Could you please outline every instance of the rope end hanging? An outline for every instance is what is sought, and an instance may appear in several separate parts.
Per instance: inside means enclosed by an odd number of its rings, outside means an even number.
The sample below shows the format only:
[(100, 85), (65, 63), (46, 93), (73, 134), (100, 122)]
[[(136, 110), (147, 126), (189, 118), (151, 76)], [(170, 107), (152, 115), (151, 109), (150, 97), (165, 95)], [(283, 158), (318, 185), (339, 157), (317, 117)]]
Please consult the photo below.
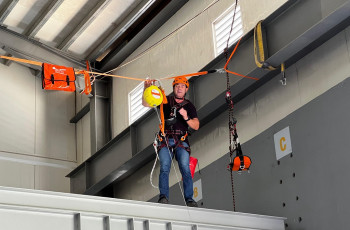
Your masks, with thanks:
[(280, 81), (283, 86), (286, 86), (287, 85), (285, 71), (285, 64), (283, 63), (282, 62), (281, 67), (282, 79)]

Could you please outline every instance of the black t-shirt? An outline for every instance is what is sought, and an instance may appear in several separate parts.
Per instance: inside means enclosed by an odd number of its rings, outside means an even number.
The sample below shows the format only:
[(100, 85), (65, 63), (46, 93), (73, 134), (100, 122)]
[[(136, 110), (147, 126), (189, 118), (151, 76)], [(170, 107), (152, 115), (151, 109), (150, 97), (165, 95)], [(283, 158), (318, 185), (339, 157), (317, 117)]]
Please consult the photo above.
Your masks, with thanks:
[[(179, 110), (182, 106), (187, 112), (188, 118), (192, 119), (194, 118), (198, 118), (197, 112), (195, 107), (190, 101), (185, 99), (185, 101), (181, 103), (180, 104), (176, 102), (174, 96), (167, 96), (168, 103), (163, 105), (164, 116), (165, 120), (169, 119), (173, 107), (181, 107), (177, 108), (176, 111), (176, 123), (172, 125), (167, 125), (167, 121), (165, 125), (165, 130), (176, 130), (187, 131), (189, 126), (182, 116), (179, 112)], [(179, 105), (183, 103), (183, 106)]]

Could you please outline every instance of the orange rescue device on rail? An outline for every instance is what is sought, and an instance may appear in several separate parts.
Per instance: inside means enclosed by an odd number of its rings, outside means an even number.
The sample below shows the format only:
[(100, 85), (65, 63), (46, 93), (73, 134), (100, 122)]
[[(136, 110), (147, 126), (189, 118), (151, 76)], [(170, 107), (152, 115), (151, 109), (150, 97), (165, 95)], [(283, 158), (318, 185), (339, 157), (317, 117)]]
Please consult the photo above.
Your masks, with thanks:
[(243, 156), (236, 156), (233, 160), (233, 164), (231, 165), (232, 171), (240, 171), (249, 170), (250, 167), (252, 162), (251, 161), (250, 157), (242, 155)]
[(42, 68), (42, 85), (43, 89), (48, 90), (56, 90), (74, 92), (76, 88), (75, 87), (75, 73), (73, 68), (71, 67), (60, 66), (46, 63), (43, 63)]

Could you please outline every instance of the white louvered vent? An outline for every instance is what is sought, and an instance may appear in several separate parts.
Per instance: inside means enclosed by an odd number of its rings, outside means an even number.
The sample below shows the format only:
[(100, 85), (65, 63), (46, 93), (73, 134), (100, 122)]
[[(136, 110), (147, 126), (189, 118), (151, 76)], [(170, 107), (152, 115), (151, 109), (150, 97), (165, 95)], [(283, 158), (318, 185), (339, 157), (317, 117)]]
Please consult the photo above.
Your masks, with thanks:
[(134, 89), (130, 92), (128, 96), (129, 106), (129, 125), (130, 125), (147, 112), (151, 108), (145, 107), (142, 104), (142, 100), (144, 84), (143, 82), (140, 84)]
[[(232, 19), (234, 14), (235, 6), (236, 5), (233, 5), (216, 19), (213, 23), (213, 34), (214, 38), (215, 56), (217, 56), (223, 52), (226, 47), (229, 34), (231, 29)], [(239, 2), (236, 8), (236, 13), (232, 31), (230, 37), (229, 46), (236, 42), (243, 34), (243, 29), (241, 15), (240, 7)]]

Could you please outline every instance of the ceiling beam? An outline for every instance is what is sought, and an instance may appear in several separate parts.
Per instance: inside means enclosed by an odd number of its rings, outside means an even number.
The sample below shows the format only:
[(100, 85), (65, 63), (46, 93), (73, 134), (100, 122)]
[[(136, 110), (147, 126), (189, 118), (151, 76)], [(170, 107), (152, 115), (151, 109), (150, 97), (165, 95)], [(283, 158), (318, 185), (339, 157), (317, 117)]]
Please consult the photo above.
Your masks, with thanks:
[(0, 25), (0, 45), (17, 52), (28, 57), (28, 59), (37, 60), (42, 61), (39, 59), (45, 59), (44, 61), (49, 63), (53, 63), (59, 65), (63, 65), (65, 66), (85, 68), (85, 62), (72, 56), (69, 54), (57, 49), (48, 46), (33, 39), (27, 37), (23, 35), (10, 30)]
[[(9, 65), (13, 62), (9, 59), (4, 59), (3, 65), (4, 64), (6, 66), (11, 66)], [(13, 56), (11, 54), (8, 54), (4, 56), (11, 57)]]
[[(14, 57), (24, 59), (30, 59), (35, 61), (44, 62), (45, 62), (45, 60), (36, 58), (34, 59), (28, 55), (23, 53), (23, 52), (16, 50), (16, 49), (5, 46), (1, 46), (3, 47), (1, 48), (9, 54), (5, 56), (12, 57)], [(18, 62), (18, 64), (20, 64), (34, 70), (41, 70), (41, 67), (39, 66), (32, 65), (25, 63)], [(14, 61), (8, 59), (8, 60), (5, 61), (5, 65), (8, 66)]]
[(58, 8), (63, 2), (65, 0), (52, 0), (54, 1), (49, 1), (49, 2), (46, 7), (42, 10), (37, 18), (29, 25), (27, 29), (23, 34), (29, 37), (34, 37), (38, 32), (45, 24)]
[(7, 17), (16, 5), (17, 4), (19, 0), (12, 0), (8, 1), (0, 12), (0, 24), (4, 24), (3, 23)]
[(104, 40), (100, 42), (96, 49), (95, 49), (88, 55), (87, 59), (90, 60), (95, 60), (99, 59), (101, 55), (104, 56), (104, 54), (112, 45), (126, 30), (130, 28), (130, 26), (140, 18), (151, 6), (157, 2), (157, 0), (143, 0), (140, 4), (136, 6), (134, 10), (132, 10), (129, 14), (119, 25), (119, 26), (114, 29)]
[[(159, 13), (154, 17), (151, 13), (150, 18), (144, 19), (143, 22), (150, 20), (147, 24), (142, 27), (141, 23), (134, 28), (133, 31), (125, 32), (125, 34), (120, 36), (108, 49), (109, 53), (106, 56), (100, 55), (101, 60), (97, 59), (98, 63), (97, 63), (96, 67), (102, 71), (108, 71), (118, 66), (131, 54), (141, 45), (154, 33), (170, 18), (182, 7), (189, 1), (187, 0), (178, 0), (176, 1), (170, 1), (167, 5), (158, 7), (163, 7)], [(162, 4), (167, 4), (164, 0)]]
[(59, 44), (57, 48), (63, 50), (67, 50), (74, 42), (85, 30), (101, 13), (105, 8), (111, 1), (112, 0), (104, 0), (102, 1), (98, 1), (98, 2), (90, 12), (69, 35), (65, 38), (63, 42)]

